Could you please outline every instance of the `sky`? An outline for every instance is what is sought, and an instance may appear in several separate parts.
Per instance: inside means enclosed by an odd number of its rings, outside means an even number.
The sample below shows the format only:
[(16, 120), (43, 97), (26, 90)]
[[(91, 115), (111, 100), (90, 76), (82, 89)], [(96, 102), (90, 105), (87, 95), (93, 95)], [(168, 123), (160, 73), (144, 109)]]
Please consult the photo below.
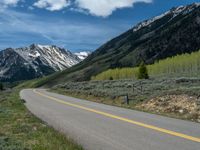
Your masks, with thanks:
[(196, 2), (200, 2), (197, 0), (0, 0), (0, 50), (10, 47), (14, 48), (28, 46), (34, 43), (36, 44), (49, 45), (56, 45), (60, 47), (65, 48), (74, 52), (88, 50), (92, 51), (95, 50), (103, 44), (122, 33), (131, 28), (138, 23), (142, 21), (164, 13), (173, 7), (190, 4)]

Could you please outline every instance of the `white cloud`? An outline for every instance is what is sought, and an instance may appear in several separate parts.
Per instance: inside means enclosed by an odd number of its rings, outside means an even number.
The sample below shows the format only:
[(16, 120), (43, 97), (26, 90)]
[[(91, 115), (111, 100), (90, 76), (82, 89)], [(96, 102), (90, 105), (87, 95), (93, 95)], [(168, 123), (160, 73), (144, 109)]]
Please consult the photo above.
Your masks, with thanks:
[[(150, 3), (154, 0), (36, 0), (36, 2), (34, 2), (33, 6), (40, 8), (43, 8), (52, 11), (56, 11), (61, 10), (69, 6), (70, 6), (70, 10), (75, 11), (82, 13), (90, 14), (95, 16), (106, 17), (112, 14), (115, 10), (124, 8), (133, 7), (134, 4), (139, 2)], [(0, 10), (6, 8), (10, 6), (16, 6), (20, 1), (25, 2), (25, 0), (0, 0)], [(30, 6), (28, 6), (31, 8), (34, 8)]]
[(131, 7), (135, 4), (133, 3), (142, 2), (149, 3), (153, 1), (151, 0), (75, 0), (75, 3), (79, 9), (83, 9), (88, 11), (91, 14), (97, 16), (106, 17), (110, 15), (117, 9), (129, 7)]
[(34, 7), (35, 6), (39, 8), (44, 8), (48, 10), (53, 11), (61, 10), (68, 6), (72, 6), (70, 8), (70, 10), (75, 11), (82, 13), (90, 14), (96, 16), (106, 17), (112, 14), (115, 10), (124, 8), (133, 7), (134, 4), (139, 2), (150, 3), (154, 0), (36, 0), (38, 1), (34, 3)]
[(35, 6), (39, 8), (44, 8), (48, 10), (53, 11), (61, 10), (66, 7), (70, 5), (70, 1), (68, 0), (38, 0), (38, 1), (34, 3), (34, 7)]
[(15, 5), (20, 1), (18, 0), (2, 0), (0, 3), (7, 5)]
[(4, 8), (7, 8), (9, 6), (13, 6), (17, 5), (17, 3), (21, 0), (0, 0), (0, 10)]

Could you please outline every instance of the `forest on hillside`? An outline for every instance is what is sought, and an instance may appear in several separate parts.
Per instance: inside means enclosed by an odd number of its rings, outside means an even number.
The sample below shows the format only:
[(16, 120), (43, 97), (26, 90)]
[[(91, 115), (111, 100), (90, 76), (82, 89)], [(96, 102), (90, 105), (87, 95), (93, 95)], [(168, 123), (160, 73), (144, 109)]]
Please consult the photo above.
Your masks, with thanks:
[[(200, 76), (200, 51), (196, 52), (194, 52), (190, 54), (186, 53), (186, 54), (179, 55), (162, 60), (158, 61), (153, 64), (149, 65), (147, 65), (148, 73), (150, 77), (196, 77)], [(130, 68), (122, 68), (110, 69), (97, 75), (92, 77), (92, 80), (108, 80), (113, 79), (111, 80), (124, 79), (136, 79), (137, 77), (138, 71), (138, 67), (133, 67), (135, 68), (128, 67)]]

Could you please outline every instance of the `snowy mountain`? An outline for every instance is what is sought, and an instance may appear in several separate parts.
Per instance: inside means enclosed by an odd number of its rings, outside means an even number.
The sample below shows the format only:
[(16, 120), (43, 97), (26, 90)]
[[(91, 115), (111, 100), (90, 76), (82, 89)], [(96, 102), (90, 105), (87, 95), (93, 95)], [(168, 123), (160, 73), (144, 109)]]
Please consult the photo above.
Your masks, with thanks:
[(146, 20), (138, 24), (133, 28), (133, 32), (135, 32), (145, 27), (149, 26), (154, 22), (160, 19), (161, 19), (166, 16), (169, 15), (171, 16), (169, 20), (165, 23), (167, 23), (177, 16), (180, 15), (186, 15), (191, 12), (195, 9), (199, 7), (200, 7), (200, 3), (193, 3), (193, 4), (185, 6), (183, 6), (175, 7), (168, 11), (160, 15), (148, 20)]
[(58, 47), (57, 46), (41, 45), (40, 45), (33, 44), (28, 47), (18, 48), (14, 49), (10, 48), (4, 50), (0, 52), (0, 80), (5, 81), (15, 81), (31, 79), (40, 77), (53, 73), (57, 71), (61, 71), (65, 69), (73, 66), (81, 61), (78, 57), (69, 51)]
[(90, 51), (84, 51), (80, 52), (74, 53), (79, 59), (83, 60), (87, 58), (91, 53)]

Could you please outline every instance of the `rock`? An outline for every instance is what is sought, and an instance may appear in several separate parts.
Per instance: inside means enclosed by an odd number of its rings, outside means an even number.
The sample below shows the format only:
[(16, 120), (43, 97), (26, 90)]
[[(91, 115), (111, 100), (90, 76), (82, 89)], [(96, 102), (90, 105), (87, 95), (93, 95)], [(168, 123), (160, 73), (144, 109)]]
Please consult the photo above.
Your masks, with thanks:
[(181, 109), (180, 108), (179, 113), (183, 114), (184, 111)]
[(34, 131), (37, 131), (37, 127), (35, 125), (33, 128)]

